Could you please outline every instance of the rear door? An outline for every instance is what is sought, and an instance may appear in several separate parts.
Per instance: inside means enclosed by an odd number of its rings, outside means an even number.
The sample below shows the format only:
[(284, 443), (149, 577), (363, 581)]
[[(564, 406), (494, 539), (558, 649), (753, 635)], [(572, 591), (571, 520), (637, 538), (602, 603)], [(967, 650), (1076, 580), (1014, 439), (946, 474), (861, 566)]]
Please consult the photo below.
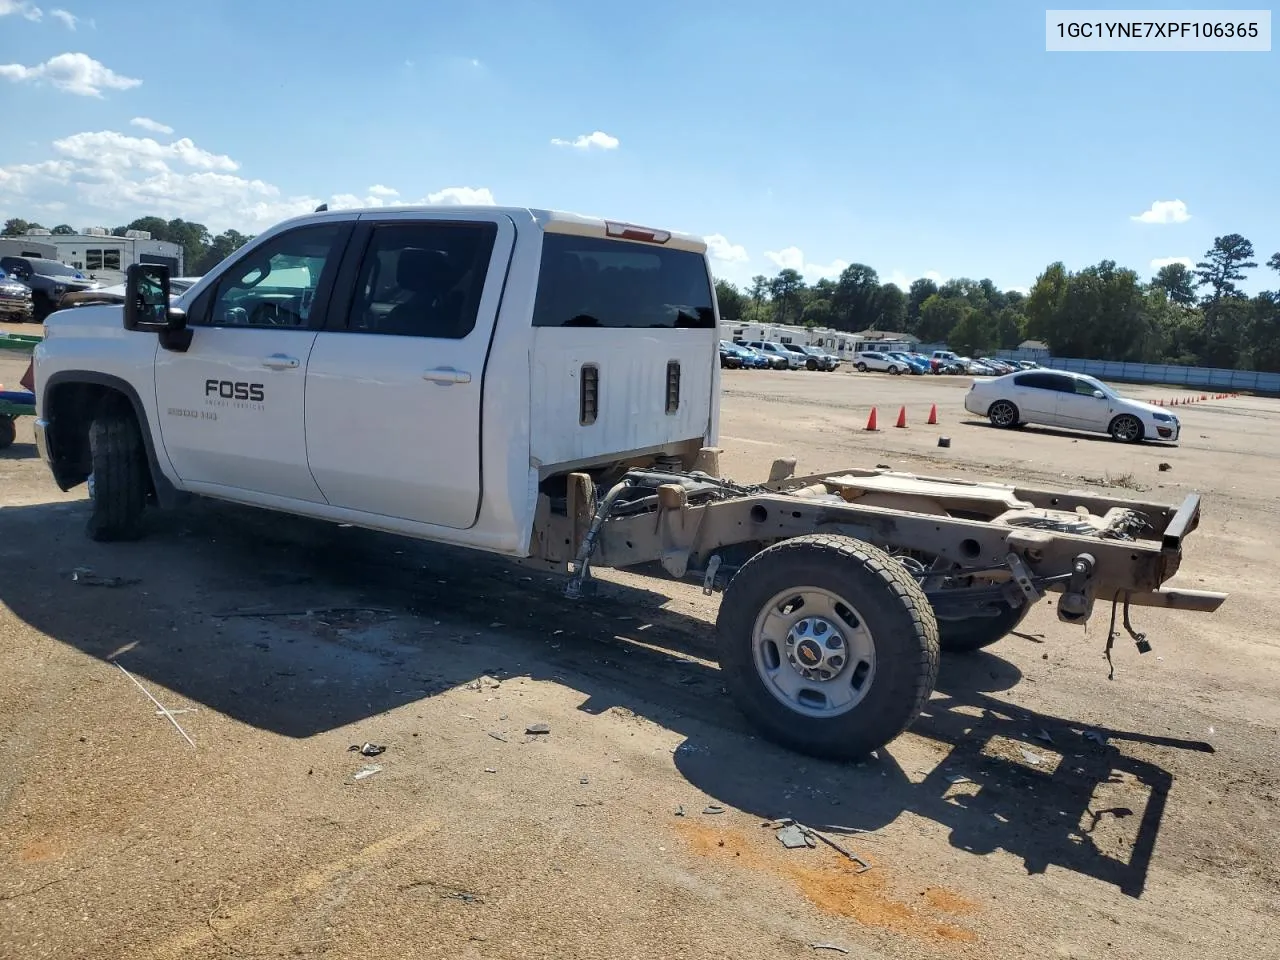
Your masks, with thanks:
[(1058, 425), (1058, 401), (1064, 390), (1071, 390), (1071, 378), (1062, 375), (1047, 373), (1022, 374), (1013, 378), (1014, 387), (1012, 400), (1019, 409), (1022, 420), (1044, 425)]
[(481, 492), (481, 409), (486, 363), (516, 230), (510, 218), (500, 213), (472, 215), (460, 220), (407, 212), (362, 216), (343, 270), (343, 285), (330, 324), (317, 336), (306, 374), (305, 437), (311, 473), (329, 504), (366, 513), (459, 529), (470, 528), (477, 521)]

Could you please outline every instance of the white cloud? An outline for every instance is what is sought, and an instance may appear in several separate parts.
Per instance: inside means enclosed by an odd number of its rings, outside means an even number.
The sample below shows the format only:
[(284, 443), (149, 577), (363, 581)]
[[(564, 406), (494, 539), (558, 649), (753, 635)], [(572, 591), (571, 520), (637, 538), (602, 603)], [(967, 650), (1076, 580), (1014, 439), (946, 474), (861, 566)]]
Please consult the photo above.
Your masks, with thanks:
[(849, 266), (848, 262), (838, 259), (827, 265), (807, 263), (800, 248), (792, 246), (779, 251), (766, 251), (764, 255), (781, 269), (794, 269), (810, 282), (826, 278), (833, 279), (839, 276), (842, 271)]
[(15, 82), (46, 81), (56, 88), (65, 92), (83, 96), (102, 97), (102, 89), (127, 90), (140, 86), (143, 81), (117, 74), (101, 63), (82, 53), (63, 53), (53, 57), (44, 63), (29, 67), (19, 64), (0, 64), (0, 76)]
[(1191, 219), (1184, 201), (1176, 200), (1158, 200), (1152, 203), (1151, 207), (1142, 213), (1131, 217), (1131, 219), (1140, 222), (1158, 224), (1181, 223)]
[(1023, 286), (1013, 286), (1005, 289), (1005, 292), (1016, 292), (1021, 294), (1024, 296), (1028, 296), (1030, 292), (1030, 288)]
[(911, 284), (918, 279), (928, 279), (939, 285), (945, 283), (945, 279), (939, 272), (930, 270), (918, 275), (910, 275), (899, 269), (895, 269), (886, 277), (881, 278), (881, 283), (893, 283), (906, 293), (909, 289)]
[(1193, 269), (1195, 264), (1191, 258), (1183, 256), (1174, 256), (1176, 257), (1157, 258), (1150, 260), (1150, 267), (1154, 270), (1158, 270), (1166, 266), (1177, 263), (1184, 265), (1188, 270)]
[(167, 167), (168, 162), (177, 161), (192, 168), (228, 172), (239, 170), (239, 164), (228, 156), (214, 154), (198, 147), (188, 138), (182, 138), (167, 144), (162, 144), (151, 138), (138, 138), (112, 131), (101, 131), (75, 134), (53, 142), (55, 151), (76, 160), (92, 162), (107, 166), (156, 171)]
[[(50, 203), (67, 203), (73, 216), (85, 222), (114, 220), (120, 222), (147, 214), (202, 222), (216, 233), (229, 228), (254, 233), (288, 217), (310, 212), (325, 200), (309, 195), (289, 195), (273, 184), (239, 175), (240, 164), (228, 156), (213, 153), (184, 138), (167, 143), (111, 131), (79, 133), (53, 142), (55, 157), (35, 163), (0, 166), (0, 208), (5, 216), (20, 216)], [(444, 188), (415, 201), (401, 201), (393, 189), (377, 184), (366, 192), (370, 195), (339, 194), (328, 199), (331, 208), (412, 204), (461, 204), (492, 205), (496, 202), (489, 188), (461, 186)]]
[(618, 149), (620, 142), (617, 138), (598, 130), (590, 134), (582, 135), (571, 141), (558, 138), (552, 138), (551, 143), (557, 146), (569, 146), (577, 149), (588, 150), (594, 148), (609, 150)]
[(146, 117), (135, 117), (130, 120), (131, 125), (135, 126), (153, 133), (164, 134), (172, 134), (175, 130), (167, 125)]
[(724, 235), (714, 234), (703, 238), (708, 246), (708, 251), (712, 259), (727, 263), (746, 263), (750, 258), (743, 246), (732, 244)]
[(54, 9), (50, 11), (51, 16), (61, 22), (71, 31), (75, 31), (79, 20), (75, 15), (63, 9)]
[(43, 14), (40, 8), (25, 0), (0, 0), (0, 17), (11, 15), (18, 15), (30, 21), (40, 21)]

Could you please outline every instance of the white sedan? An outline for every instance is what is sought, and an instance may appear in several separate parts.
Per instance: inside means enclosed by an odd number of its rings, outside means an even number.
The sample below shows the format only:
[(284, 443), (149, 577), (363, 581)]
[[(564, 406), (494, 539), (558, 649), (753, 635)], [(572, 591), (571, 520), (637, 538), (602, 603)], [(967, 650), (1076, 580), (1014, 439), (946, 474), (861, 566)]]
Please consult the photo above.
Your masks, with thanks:
[(992, 378), (975, 378), (965, 398), (964, 406), (967, 411), (987, 418), (997, 427), (1013, 429), (1027, 423), (1108, 434), (1119, 442), (1139, 442), (1143, 440), (1177, 441), (1181, 430), (1177, 417), (1156, 405), (1118, 395), (1112, 388), (1087, 375), (1042, 369), (1015, 373)]

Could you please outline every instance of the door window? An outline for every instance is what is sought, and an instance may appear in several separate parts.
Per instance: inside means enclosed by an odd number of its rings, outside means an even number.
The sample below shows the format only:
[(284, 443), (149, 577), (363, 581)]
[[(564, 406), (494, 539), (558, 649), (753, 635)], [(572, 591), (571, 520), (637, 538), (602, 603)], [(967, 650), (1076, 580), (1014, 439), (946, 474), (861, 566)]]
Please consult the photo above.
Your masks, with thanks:
[(1094, 398), (1094, 394), (1099, 388), (1086, 380), (1073, 380), (1074, 386), (1074, 392), (1078, 395)]
[(1020, 387), (1038, 389), (1066, 393), (1075, 393), (1074, 385), (1076, 381), (1072, 378), (1058, 374), (1046, 373), (1031, 373), (1016, 377), (1014, 382)]
[(219, 279), (205, 323), (212, 326), (291, 328), (311, 328), (322, 322), (323, 304), (317, 294), (322, 282), (331, 286), (330, 276), (336, 271), (341, 246), (339, 242), (349, 225), (345, 223), (327, 223), (301, 227), (280, 235), (253, 249), (229, 268)]
[(353, 332), (461, 340), (475, 328), (480, 302), (497, 233), (496, 223), (424, 221), (387, 223), (375, 227), (361, 264), (346, 328)]

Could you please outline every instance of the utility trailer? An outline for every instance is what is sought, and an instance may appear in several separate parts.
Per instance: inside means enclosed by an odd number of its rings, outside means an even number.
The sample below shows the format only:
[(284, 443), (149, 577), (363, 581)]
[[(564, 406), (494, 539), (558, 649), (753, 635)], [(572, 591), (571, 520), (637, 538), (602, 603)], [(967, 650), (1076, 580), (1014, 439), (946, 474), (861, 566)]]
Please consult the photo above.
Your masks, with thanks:
[(719, 658), (727, 689), (740, 707), (770, 738), (794, 750), (830, 758), (859, 758), (895, 739), (916, 717), (934, 689), (941, 650), (964, 652), (986, 647), (1010, 633), (1045, 594), (1056, 592), (1058, 620), (1082, 626), (1100, 603), (1111, 606), (1106, 652), (1109, 660), (1119, 609), (1124, 629), (1143, 654), (1151, 645), (1130, 623), (1131, 605), (1212, 613), (1227, 594), (1164, 587), (1180, 566), (1183, 540), (1200, 524), (1200, 496), (1192, 493), (1176, 505), (1014, 485), (859, 469), (796, 477), (794, 460), (776, 460), (767, 483), (744, 485), (720, 477), (718, 449), (703, 448), (690, 469), (656, 466), (629, 470), (602, 486), (589, 473), (568, 474), (563, 490), (539, 495), (534, 556), (571, 572), (565, 594), (573, 599), (593, 593), (592, 567), (632, 568), (658, 562), (669, 577), (700, 581), (706, 594), (723, 591), (717, 622)]

